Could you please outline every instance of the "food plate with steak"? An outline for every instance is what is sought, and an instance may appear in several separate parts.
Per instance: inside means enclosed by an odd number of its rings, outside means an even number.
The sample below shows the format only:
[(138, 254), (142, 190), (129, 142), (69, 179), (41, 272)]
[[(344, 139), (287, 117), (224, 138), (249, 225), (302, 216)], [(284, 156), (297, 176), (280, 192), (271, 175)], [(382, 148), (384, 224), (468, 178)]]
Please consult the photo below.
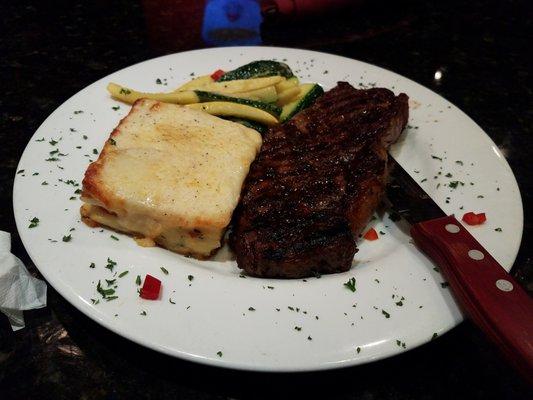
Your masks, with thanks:
[[(242, 47), (191, 51), (153, 59), (118, 71), (80, 91), (51, 114), (30, 140), (17, 169), (13, 197), (17, 226), (27, 251), (47, 282), (83, 313), (114, 332), (149, 348), (191, 361), (232, 368), (267, 371), (299, 371), (328, 369), (365, 363), (404, 352), (438, 337), (459, 323), (463, 318), (438, 270), (412, 243), (402, 224), (382, 206), (365, 222), (379, 200), (387, 174), (386, 149), (396, 139), (407, 115), (406, 101), (410, 109), (406, 128), (388, 150), (447, 214), (484, 216), (482, 224), (465, 228), (509, 271), (520, 244), (523, 222), (520, 194), (513, 175), (501, 152), (480, 127), (450, 102), (418, 84), (395, 73), (351, 59), (304, 50), (262, 47)], [(87, 227), (80, 216), (82, 181), (89, 165), (97, 160), (106, 141), (113, 139), (109, 134), (131, 110), (127, 103), (155, 92), (183, 89), (156, 101), (173, 101), (199, 111), (215, 114), (254, 129), (271, 128), (263, 132), (264, 148), (252, 165), (234, 221), (231, 243), (242, 259), (240, 269), (227, 243), (211, 259), (199, 260), (158, 247), (140, 247), (132, 237), (101, 226)], [(218, 70), (229, 71), (256, 60), (276, 60), (289, 65), (301, 84), (298, 95), (292, 88), (291, 76), (262, 76), (251, 82), (201, 81)], [(327, 92), (305, 111), (290, 97), (317, 94), (317, 83)], [(154, 175), (149, 160), (137, 155), (131, 177)], [(365, 137), (349, 138), (344, 114), (355, 120)], [(258, 100), (269, 102), (276, 95), (276, 105), (254, 109)], [(147, 186), (142, 181), (130, 183), (134, 195)], [(158, 176), (161, 185), (174, 180), (168, 171)], [(269, 248), (256, 257), (249, 249)], [(191, 88), (190, 80), (203, 82), (201, 88)], [(245, 99), (228, 104), (227, 96)], [(182, 158), (169, 164), (184, 165), (183, 153)], [(300, 277), (295, 279), (264, 277), (272, 276)], [(105, 179), (113, 182), (113, 171)], [(292, 189), (282, 186), (284, 178)], [(116, 81), (124, 86), (107, 86)], [(285, 262), (290, 268), (277, 268)], [(165, 146), (176, 146), (174, 139)]]

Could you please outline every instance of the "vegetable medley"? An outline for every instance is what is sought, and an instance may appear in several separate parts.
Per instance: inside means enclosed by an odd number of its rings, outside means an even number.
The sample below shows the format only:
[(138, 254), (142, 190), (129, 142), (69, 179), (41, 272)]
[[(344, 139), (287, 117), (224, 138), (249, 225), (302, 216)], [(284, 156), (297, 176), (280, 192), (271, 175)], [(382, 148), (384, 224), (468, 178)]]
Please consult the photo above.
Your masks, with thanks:
[(286, 63), (269, 60), (258, 60), (242, 66), (234, 70), (226, 72), (219, 69), (211, 74), (198, 77), (186, 83), (171, 93), (144, 93), (111, 82), (107, 88), (113, 97), (130, 104), (141, 98), (148, 98), (164, 102), (180, 104), (245, 125), (262, 133), (270, 126), (286, 122), (300, 111), (310, 106), (323, 92), (322, 87), (316, 83), (301, 83)]

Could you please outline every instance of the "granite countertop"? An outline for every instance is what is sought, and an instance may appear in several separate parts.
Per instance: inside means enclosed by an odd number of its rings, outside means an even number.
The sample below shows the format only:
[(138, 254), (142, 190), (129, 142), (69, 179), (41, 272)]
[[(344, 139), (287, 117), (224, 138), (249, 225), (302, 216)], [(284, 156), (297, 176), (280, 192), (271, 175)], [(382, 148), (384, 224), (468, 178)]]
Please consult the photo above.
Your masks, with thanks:
[[(106, 330), (76, 310), (50, 287), (48, 308), (26, 312), (26, 328), (13, 333), (5, 318), (0, 317), (0, 391), (2, 399), (40, 399), (263, 398), (279, 396), (373, 399), (453, 398), (484, 399), (524, 399), (531, 396), (530, 388), (509, 368), (494, 349), (470, 322), (465, 322), (438, 340), (393, 358), (367, 365), (328, 372), (292, 374), (269, 374), (232, 371), (203, 366), (171, 358), (141, 347)], [(523, 241), (512, 273), (531, 294), (533, 285), (531, 206), (533, 190), (529, 148), (533, 123), (530, 52), (532, 9), (527, 1), (472, 1), (427, 2), (422, 1), (390, 2), (381, 1), (365, 4), (350, 11), (305, 20), (282, 21), (270, 20), (261, 25), (262, 44), (305, 48), (343, 55), (391, 69), (441, 94), (467, 113), (488, 133), (505, 155), (514, 172), (521, 190), (525, 214)], [(3, 4), (1, 14), (3, 34), (0, 38), (0, 68), (3, 94), (0, 98), (0, 133), (3, 145), (0, 149), (0, 228), (13, 234), (13, 253), (22, 259), (34, 275), (39, 276), (17, 235), (12, 208), (12, 186), (18, 160), (31, 135), (48, 115), (69, 97), (90, 83), (126, 66), (160, 55), (206, 46), (194, 22), (201, 18), (204, 2), (166, 1), (95, 1), (88, 2), (38, 2), (22, 1)], [(442, 72), (442, 79), (434, 80), (436, 69)]]

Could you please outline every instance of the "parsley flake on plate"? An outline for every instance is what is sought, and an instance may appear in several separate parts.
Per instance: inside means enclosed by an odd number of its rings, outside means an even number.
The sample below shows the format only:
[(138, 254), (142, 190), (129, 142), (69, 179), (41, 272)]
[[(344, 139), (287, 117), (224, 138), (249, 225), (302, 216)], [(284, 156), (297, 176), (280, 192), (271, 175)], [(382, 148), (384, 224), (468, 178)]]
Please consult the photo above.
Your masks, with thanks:
[(350, 291), (355, 292), (356, 290), (356, 279), (353, 277), (348, 280), (348, 281), (343, 284), (343, 286), (349, 289)]

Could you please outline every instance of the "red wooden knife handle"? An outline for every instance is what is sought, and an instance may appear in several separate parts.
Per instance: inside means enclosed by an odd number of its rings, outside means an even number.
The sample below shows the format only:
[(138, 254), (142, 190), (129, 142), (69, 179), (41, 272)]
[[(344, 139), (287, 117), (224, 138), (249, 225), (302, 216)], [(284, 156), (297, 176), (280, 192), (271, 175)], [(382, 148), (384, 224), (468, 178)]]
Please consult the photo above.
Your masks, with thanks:
[(506, 357), (528, 381), (533, 382), (533, 301), (525, 291), (452, 215), (416, 224), (411, 227), (411, 234), (415, 242), (437, 265), (448, 282), (456, 299), (463, 310), (503, 352)]

